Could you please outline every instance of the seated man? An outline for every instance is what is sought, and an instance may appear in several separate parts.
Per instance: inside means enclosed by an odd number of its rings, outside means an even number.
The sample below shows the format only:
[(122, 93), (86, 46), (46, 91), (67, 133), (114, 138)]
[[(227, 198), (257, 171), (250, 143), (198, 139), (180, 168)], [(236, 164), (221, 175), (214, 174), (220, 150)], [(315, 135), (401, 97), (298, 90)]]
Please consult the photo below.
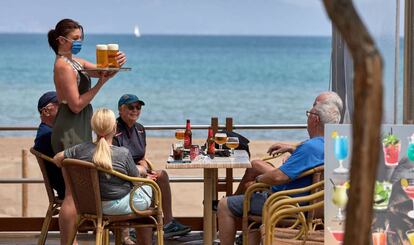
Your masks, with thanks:
[[(40, 114), (41, 122), (38, 128), (37, 134), (34, 143), (35, 141), (34, 149), (39, 152), (49, 157), (53, 158), (55, 154), (52, 149), (51, 143), (51, 139), (52, 129), (58, 109), (58, 102), (56, 92), (51, 91), (44, 94), (39, 98), (38, 105), (38, 110)], [(52, 188), (57, 192), (59, 198), (63, 200), (65, 195), (65, 186), (62, 174), (61, 169), (57, 167), (54, 163), (46, 162), (46, 168), (47, 174), (50, 180)]]
[[(265, 161), (261, 160), (253, 160), (251, 163), (253, 167), (246, 169), (246, 170), (244, 175), (237, 189), (233, 195), (240, 195), (244, 193), (247, 188), (246, 184), (254, 180), (259, 175), (265, 173), (274, 169), (274, 166)], [(343, 107), (341, 98), (334, 92), (328, 91), (327, 92), (323, 92), (318, 95), (315, 99), (313, 106), (322, 103), (326, 103), (331, 104), (337, 107), (340, 113)], [(269, 147), (267, 152), (269, 155), (280, 154), (287, 152), (292, 153), (296, 149), (297, 145), (288, 144), (286, 143), (278, 142)]]
[(146, 168), (150, 177), (155, 180), (161, 189), (164, 218), (164, 237), (181, 236), (190, 232), (191, 228), (180, 223), (174, 219), (172, 215), (171, 192), (168, 175), (165, 170), (150, 171), (148, 168), (149, 166), (145, 160), (146, 140), (145, 128), (140, 124), (137, 121), (140, 115), (142, 106), (146, 104), (136, 96), (131, 94), (125, 94), (120, 98), (118, 103), (119, 115), (120, 115), (117, 120), (117, 133), (114, 138), (113, 145), (127, 147), (131, 153), (134, 161), (137, 165), (140, 165)]
[[(298, 188), (310, 185), (312, 182), (312, 175), (297, 179), (298, 176), (305, 171), (320, 165), (324, 163), (324, 125), (327, 123), (338, 123), (340, 120), (340, 114), (338, 109), (335, 105), (328, 103), (317, 103), (311, 110), (306, 113), (308, 117), (307, 122), (307, 129), (310, 139), (304, 142), (294, 150), (292, 154), (283, 165), (278, 168), (269, 171), (256, 177), (256, 182), (265, 183), (273, 186), (272, 189), (273, 192)], [(233, 245), (236, 231), (236, 220), (243, 216), (243, 195), (223, 197), (219, 202), (218, 211), (218, 217), (220, 244), (225, 245)], [(252, 214), (261, 215), (263, 205), (267, 197), (267, 193), (256, 193), (252, 196), (251, 203), (251, 207), (250, 211)]]

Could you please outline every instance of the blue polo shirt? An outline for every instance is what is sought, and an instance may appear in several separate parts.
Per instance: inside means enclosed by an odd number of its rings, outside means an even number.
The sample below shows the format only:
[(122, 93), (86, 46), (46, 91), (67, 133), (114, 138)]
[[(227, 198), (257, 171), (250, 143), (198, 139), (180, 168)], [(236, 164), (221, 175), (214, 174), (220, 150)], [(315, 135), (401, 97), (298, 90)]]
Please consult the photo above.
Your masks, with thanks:
[(288, 183), (280, 185), (276, 185), (272, 187), (272, 191), (275, 192), (285, 190), (300, 188), (311, 185), (312, 183), (312, 176), (308, 176), (298, 179), (297, 178), (299, 175), (308, 170), (323, 164), (324, 162), (324, 137), (315, 137), (306, 141), (297, 148), (283, 165), (278, 169), (280, 170), (289, 177), (291, 181)]

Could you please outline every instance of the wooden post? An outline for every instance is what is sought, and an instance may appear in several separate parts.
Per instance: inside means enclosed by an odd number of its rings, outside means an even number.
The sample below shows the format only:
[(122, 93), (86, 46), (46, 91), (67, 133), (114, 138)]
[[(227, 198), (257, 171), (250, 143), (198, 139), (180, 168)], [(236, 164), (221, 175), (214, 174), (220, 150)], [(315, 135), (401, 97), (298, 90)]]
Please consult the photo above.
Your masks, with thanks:
[[(229, 196), (233, 194), (233, 169), (231, 168), (227, 168), (226, 171), (226, 184), (225, 182), (226, 188), (226, 195)], [(226, 117), (226, 131), (231, 132), (233, 131), (233, 118), (228, 117), (227, 119)]]
[(218, 130), (218, 118), (216, 117), (212, 117), (211, 120), (211, 125), (213, 132), (213, 136)]
[(352, 134), (353, 140), (350, 177), (350, 191), (349, 200), (346, 209), (346, 221), (344, 245), (363, 245), (370, 244), (372, 238), (371, 233), (373, 193), (378, 165), (380, 145), (380, 134), (382, 114), (382, 61), (381, 56), (372, 38), (357, 13), (351, 0), (323, 0), (327, 12), (332, 21), (343, 37), (348, 47), (353, 58), (354, 68), (354, 95), (355, 107), (352, 125)]
[[(27, 217), (28, 198), (28, 188), (27, 184), (23, 183), (22, 186), (22, 215), (23, 217)], [(28, 176), (28, 151), (25, 149), (23, 149), (22, 152), (22, 178), (27, 178)]]

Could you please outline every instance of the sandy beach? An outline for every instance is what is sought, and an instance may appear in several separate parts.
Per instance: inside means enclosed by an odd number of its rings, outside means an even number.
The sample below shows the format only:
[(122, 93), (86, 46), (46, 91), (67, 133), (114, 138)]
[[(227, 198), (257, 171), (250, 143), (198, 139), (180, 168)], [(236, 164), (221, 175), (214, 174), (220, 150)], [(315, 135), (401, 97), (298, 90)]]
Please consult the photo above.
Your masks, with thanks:
[[(21, 178), (22, 170), (22, 149), (29, 150), (33, 143), (33, 138), (29, 137), (0, 137), (0, 169), (0, 178)], [(172, 183), (173, 207), (173, 212), (175, 217), (186, 216), (202, 216), (202, 183)], [(22, 216), (22, 206), (21, 202), (22, 198), (22, 184), (4, 184), (0, 186), (0, 216)], [(172, 138), (147, 138), (147, 156), (155, 165), (157, 169), (164, 169), (170, 146), (174, 139)], [(44, 216), (47, 209), (48, 200), (43, 184), (29, 184), (29, 192), (28, 199), (29, 205), (28, 216), (36, 217), (40, 217)], [(257, 159), (265, 156), (267, 148), (271, 145), (272, 141), (260, 140), (256, 140), (250, 142), (251, 159)], [(177, 177), (181, 176), (192, 177), (202, 177), (202, 170), (176, 170), (167, 170), (170, 177)], [(41, 178), (40, 170), (33, 155), (29, 151), (29, 178)], [(238, 168), (233, 175), (240, 176), (243, 174), (244, 170)], [(193, 140), (195, 144), (200, 144), (204, 143), (205, 139)], [(224, 172), (219, 171), (219, 175), (222, 177)]]

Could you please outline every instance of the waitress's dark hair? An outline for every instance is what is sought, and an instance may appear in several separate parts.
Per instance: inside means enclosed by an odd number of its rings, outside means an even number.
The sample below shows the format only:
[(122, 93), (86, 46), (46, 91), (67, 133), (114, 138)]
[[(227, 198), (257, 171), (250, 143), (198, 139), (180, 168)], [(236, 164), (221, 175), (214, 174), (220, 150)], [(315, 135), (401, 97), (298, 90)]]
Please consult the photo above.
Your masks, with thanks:
[(80, 29), (82, 33), (82, 40), (84, 35), (83, 27), (77, 22), (71, 19), (63, 19), (57, 23), (55, 29), (51, 29), (48, 33), (48, 41), (50, 46), (54, 51), (57, 55), (58, 53), (58, 43), (57, 38), (60, 36), (66, 37), (69, 33), (76, 29)]

